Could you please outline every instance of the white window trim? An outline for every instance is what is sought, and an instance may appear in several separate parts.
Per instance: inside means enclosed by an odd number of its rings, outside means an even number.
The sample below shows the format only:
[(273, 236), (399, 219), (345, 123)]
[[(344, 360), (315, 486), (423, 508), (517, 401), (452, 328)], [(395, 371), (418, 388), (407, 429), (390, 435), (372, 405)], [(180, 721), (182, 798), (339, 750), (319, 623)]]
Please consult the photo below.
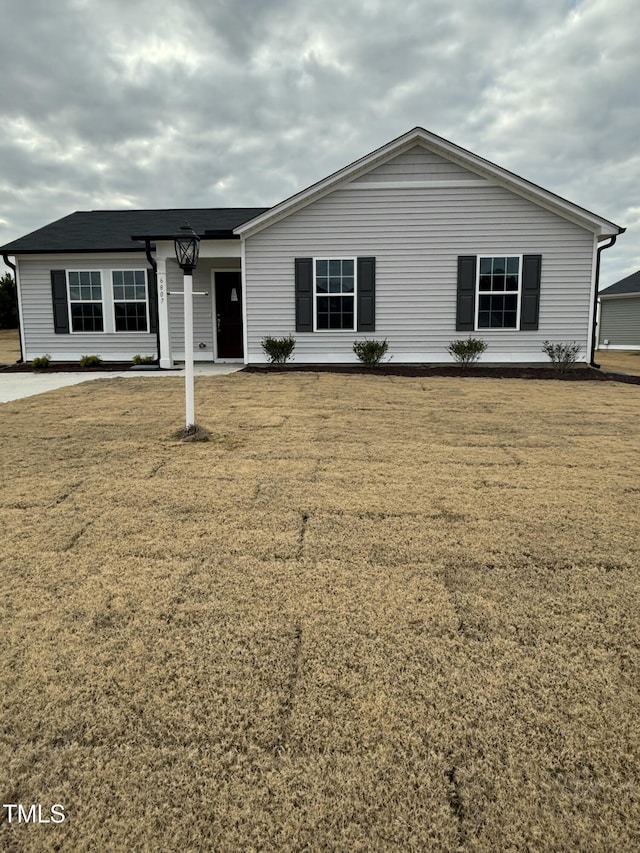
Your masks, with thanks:
[[(107, 319), (105, 315), (105, 306), (104, 277), (103, 270), (92, 267), (90, 268), (75, 268), (65, 270), (67, 290), (67, 301), (69, 328), (69, 333), (78, 335), (99, 334), (101, 335), (105, 333), (107, 324)], [(103, 331), (94, 331), (74, 330), (72, 313), (71, 309), (72, 303), (76, 304), (99, 303), (102, 307)], [(75, 273), (80, 274), (83, 272), (96, 273), (100, 274), (101, 300), (93, 300), (71, 299), (70, 288), (70, 275)]]
[[(149, 280), (147, 270), (143, 267), (129, 268), (125, 266), (102, 268), (95, 266), (89, 267), (77, 267), (65, 269), (67, 292), (67, 302), (69, 326), (69, 334), (78, 335), (102, 335), (109, 334), (123, 336), (153, 334), (150, 330)], [(118, 300), (114, 299), (113, 282), (113, 272), (143, 271), (145, 277), (146, 331), (125, 330), (117, 331), (115, 327), (115, 302), (140, 302), (144, 300)], [(73, 320), (71, 314), (71, 302), (78, 303), (87, 302), (87, 300), (72, 300), (70, 294), (69, 274), (91, 272), (100, 274), (102, 300), (89, 300), (93, 302), (98, 302), (102, 305), (103, 331), (81, 331), (73, 329)]]
[[(149, 288), (147, 270), (143, 268), (130, 269), (124, 268), (114, 268), (110, 270), (111, 302), (113, 310), (113, 333), (120, 335), (145, 334), (149, 333), (150, 327)], [(115, 302), (124, 302), (139, 303), (144, 301), (146, 307), (145, 312), (147, 329), (143, 331), (137, 330), (117, 330), (115, 316)], [(114, 293), (113, 274), (116, 272), (140, 272), (144, 274), (145, 300), (137, 299), (116, 299)]]
[[(353, 332), (357, 331), (358, 325), (358, 320), (357, 311), (358, 301), (357, 297), (358, 289), (357, 257), (338, 255), (333, 255), (329, 256), (323, 256), (313, 257), (313, 331), (323, 333), (334, 333)], [(354, 326), (350, 329), (318, 329), (317, 322), (317, 297), (331, 294), (318, 294), (316, 287), (316, 270), (318, 261), (332, 261), (330, 260), (353, 261), (354, 267), (354, 289), (353, 293), (354, 303)], [(346, 296), (349, 294), (333, 294), (339, 296), (343, 295)]]
[[(520, 331), (521, 317), (522, 279), (523, 267), (523, 255), (515, 253), (507, 253), (501, 254), (497, 252), (491, 254), (485, 253), (476, 255), (475, 307), (474, 330), (478, 332), (489, 333), (504, 333)], [(512, 327), (479, 327), (479, 310), (480, 295), (511, 295), (516, 291), (484, 291), (480, 292), (479, 288), (480, 268), (480, 263), (481, 259), (493, 258), (498, 257), (512, 258), (517, 257), (519, 261), (518, 284), (516, 314), (516, 326)]]

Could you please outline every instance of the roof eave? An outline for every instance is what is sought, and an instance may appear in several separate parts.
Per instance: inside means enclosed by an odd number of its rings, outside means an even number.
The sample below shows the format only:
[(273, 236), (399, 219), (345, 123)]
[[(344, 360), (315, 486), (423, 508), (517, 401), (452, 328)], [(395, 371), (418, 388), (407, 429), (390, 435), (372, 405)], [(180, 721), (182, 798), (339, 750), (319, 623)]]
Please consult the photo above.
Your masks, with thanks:
[(140, 246), (113, 248), (96, 247), (55, 249), (51, 248), (30, 249), (16, 248), (9, 247), (4, 248), (0, 246), (0, 252), (13, 256), (22, 255), (52, 255), (81, 254), (116, 254), (140, 252), (144, 252), (146, 247)]
[(600, 292), (598, 295), (600, 299), (610, 299), (619, 298), (640, 297), (640, 291), (636, 291), (634, 292), (610, 293)]
[[(198, 235), (201, 241), (204, 240), (208, 241), (209, 240), (215, 241), (220, 240), (238, 240), (241, 238), (231, 231), (219, 234), (207, 234), (206, 231), (202, 235)], [(156, 234), (150, 235), (135, 235), (131, 237), (131, 240), (136, 241), (173, 241), (175, 237), (175, 233), (168, 235), (160, 235)]]

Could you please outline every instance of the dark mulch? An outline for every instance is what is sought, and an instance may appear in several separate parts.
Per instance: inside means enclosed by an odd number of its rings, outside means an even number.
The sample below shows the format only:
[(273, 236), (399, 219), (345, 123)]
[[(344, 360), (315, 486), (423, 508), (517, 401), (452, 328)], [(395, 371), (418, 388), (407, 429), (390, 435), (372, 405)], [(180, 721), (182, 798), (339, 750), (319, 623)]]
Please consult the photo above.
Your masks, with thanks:
[(400, 364), (383, 364), (371, 369), (360, 365), (331, 365), (288, 364), (284, 365), (247, 366), (243, 368), (245, 372), (311, 372), (419, 377), (479, 377), (495, 379), (529, 379), (575, 381), (616, 381), (640, 385), (640, 376), (604, 371), (588, 367), (576, 367), (563, 373), (551, 367), (479, 366), (470, 366), (466, 368), (455, 365)]
[(87, 367), (83, 368), (76, 362), (51, 362), (48, 368), (35, 369), (30, 362), (18, 363), (8, 365), (0, 366), (0, 370), (11, 373), (26, 372), (58, 373), (119, 372), (130, 370), (140, 371), (159, 370), (160, 368), (156, 365), (143, 365), (145, 366), (134, 365), (129, 361), (125, 362), (105, 362), (98, 366)]
[[(399, 364), (384, 364), (374, 368), (367, 368), (361, 365), (345, 364), (286, 364), (282, 365), (248, 365), (243, 368), (244, 372), (257, 373), (276, 373), (309, 372), (412, 377), (479, 377), (497, 379), (529, 379), (575, 381), (616, 381), (631, 384), (640, 384), (640, 376), (596, 369), (589, 367), (576, 367), (563, 373), (551, 367), (483, 366), (472, 366), (465, 368), (455, 365)], [(106, 362), (100, 366), (83, 368), (73, 362), (52, 362), (48, 368), (42, 369), (42, 373), (51, 372), (73, 373), (82, 372), (119, 372), (127, 370), (152, 371), (161, 369), (155, 365), (134, 366), (129, 362)], [(30, 362), (0, 365), (0, 372), (34, 372)]]

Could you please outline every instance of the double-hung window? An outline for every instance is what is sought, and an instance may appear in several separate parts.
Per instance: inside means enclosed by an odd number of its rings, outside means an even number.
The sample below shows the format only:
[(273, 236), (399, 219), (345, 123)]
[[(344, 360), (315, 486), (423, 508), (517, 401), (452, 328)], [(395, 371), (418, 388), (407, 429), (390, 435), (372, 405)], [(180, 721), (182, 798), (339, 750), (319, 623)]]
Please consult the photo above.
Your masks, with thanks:
[(333, 258), (321, 259), (316, 257), (314, 265), (314, 299), (315, 329), (320, 330), (356, 330), (356, 307), (355, 303), (356, 283), (355, 259)]
[(148, 322), (146, 274), (144, 270), (127, 270), (121, 271), (113, 270), (112, 278), (115, 331), (148, 331)]
[(103, 269), (82, 271), (70, 270), (66, 271), (52, 271), (52, 282), (54, 298), (54, 309), (56, 330), (84, 333), (147, 332), (150, 328), (147, 278), (145, 269), (131, 270), (113, 270)]
[(477, 312), (476, 329), (519, 329), (521, 285), (521, 256), (479, 256), (478, 261), (477, 288)]
[(69, 305), (72, 332), (104, 332), (104, 321), (102, 287), (101, 275), (100, 271), (68, 271)]

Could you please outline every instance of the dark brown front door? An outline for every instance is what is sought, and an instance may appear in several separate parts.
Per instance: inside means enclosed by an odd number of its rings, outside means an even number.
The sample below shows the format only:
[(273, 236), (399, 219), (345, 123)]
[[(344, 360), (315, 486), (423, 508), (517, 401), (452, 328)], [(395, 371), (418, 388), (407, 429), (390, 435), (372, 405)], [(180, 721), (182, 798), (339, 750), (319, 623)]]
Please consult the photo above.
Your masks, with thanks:
[(241, 286), (241, 273), (237, 271), (215, 272), (216, 321), (217, 335), (217, 355), (219, 359), (243, 357), (242, 291)]

